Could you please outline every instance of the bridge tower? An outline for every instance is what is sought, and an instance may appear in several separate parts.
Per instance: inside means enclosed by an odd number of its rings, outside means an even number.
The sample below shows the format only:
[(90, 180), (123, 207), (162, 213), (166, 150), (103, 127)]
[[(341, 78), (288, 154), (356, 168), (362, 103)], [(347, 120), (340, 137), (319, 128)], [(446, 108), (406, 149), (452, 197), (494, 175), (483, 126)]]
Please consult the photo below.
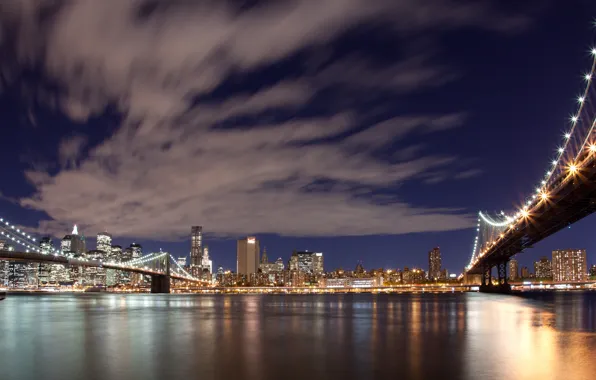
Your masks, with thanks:
[(165, 268), (165, 274), (153, 275), (151, 277), (151, 293), (160, 294), (170, 293), (170, 258), (168, 254), (164, 255), (165, 262), (164, 264)]

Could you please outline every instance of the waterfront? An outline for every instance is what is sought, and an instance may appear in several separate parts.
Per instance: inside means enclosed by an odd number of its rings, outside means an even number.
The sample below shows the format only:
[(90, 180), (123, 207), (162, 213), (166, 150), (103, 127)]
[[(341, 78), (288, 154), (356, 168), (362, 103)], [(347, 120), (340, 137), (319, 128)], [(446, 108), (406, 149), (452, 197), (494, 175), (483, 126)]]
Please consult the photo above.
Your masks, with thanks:
[(0, 367), (3, 379), (188, 379), (235, 378), (258, 379), (342, 377), (346, 379), (381, 378), (426, 379), (531, 379), (590, 379), (596, 372), (596, 293), (550, 293), (528, 294), (524, 297), (487, 295), (474, 293), (450, 294), (350, 295), (139, 295), (95, 294), (11, 295), (0, 303)]

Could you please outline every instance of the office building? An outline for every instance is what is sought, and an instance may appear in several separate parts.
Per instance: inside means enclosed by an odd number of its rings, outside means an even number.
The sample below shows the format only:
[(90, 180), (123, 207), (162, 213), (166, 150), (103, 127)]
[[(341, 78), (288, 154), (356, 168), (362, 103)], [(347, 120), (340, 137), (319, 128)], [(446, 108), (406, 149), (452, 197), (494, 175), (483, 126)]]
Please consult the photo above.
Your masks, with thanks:
[(202, 245), (202, 226), (191, 226), (191, 242), (190, 261), (190, 265), (191, 275), (199, 277), (202, 273), (202, 258), (203, 252)]
[(110, 251), (112, 244), (112, 236), (106, 232), (105, 232), (97, 234), (96, 250), (106, 253), (110, 252)]
[[(112, 286), (116, 285), (120, 283), (121, 271), (113, 269), (106, 269), (106, 286)], [(107, 256), (105, 260), (110, 262), (114, 262), (118, 263), (122, 261), (122, 253), (123, 253), (121, 245), (112, 245), (110, 251), (109, 255)]]
[(132, 251), (132, 258), (134, 259), (138, 258), (142, 256), (142, 247), (140, 244), (136, 243), (132, 243), (130, 246), (130, 248)]
[(441, 255), (439, 247), (435, 247), (428, 254), (429, 265), (428, 278), (432, 281), (436, 281), (440, 279), (441, 275), (441, 268), (442, 264)]
[(300, 251), (302, 252), (293, 252), (292, 256), (290, 260), (290, 270), (297, 270), (302, 273), (310, 275), (318, 275), (323, 273), (323, 265), (324, 267), (323, 254), (319, 252)]
[(237, 240), (237, 274), (247, 276), (251, 274), (257, 273), (259, 262), (260, 251), (259, 246), (259, 241), (254, 237), (246, 237), (248, 238)]
[(520, 273), (521, 279), (527, 279), (531, 277), (530, 272), (528, 268), (529, 267), (523, 266), (521, 269), (521, 275)]
[(518, 261), (514, 258), (512, 258), (509, 262), (509, 280), (512, 281), (517, 281), (519, 278), (519, 266)]
[(281, 257), (275, 261), (276, 271), (279, 272), (283, 272), (285, 268), (285, 266)]
[(184, 268), (187, 264), (187, 256), (180, 256), (182, 257), (178, 257), (177, 260), (178, 265)]
[[(38, 285), (43, 286), (49, 284), (50, 280), (50, 273), (52, 268), (52, 264), (42, 263), (38, 263)], [(41, 253), (46, 255), (52, 253), (53, 249), (53, 245), (52, 242), (51, 237), (46, 236), (41, 238), (39, 244), (41, 249)]]
[(549, 261), (547, 257), (542, 257), (540, 260), (535, 262), (534, 265), (535, 277), (538, 279), (552, 280), (552, 269), (550, 259)]
[[(84, 268), (84, 284), (90, 286), (106, 286), (106, 270), (103, 268), (93, 267)], [(88, 251), (86, 255), (87, 259), (97, 261), (104, 260), (107, 253), (103, 250), (95, 249), (97, 250)]]
[(74, 257), (80, 257), (86, 253), (86, 248), (85, 237), (83, 234), (79, 234), (78, 229), (76, 225), (74, 225), (73, 230), (70, 236), (71, 241), (70, 246), (70, 251)]
[(590, 274), (589, 272), (590, 277), (596, 277), (596, 265), (592, 265), (590, 269)]
[(205, 245), (203, 249), (201, 265), (203, 272), (204, 273), (206, 269), (211, 275), (212, 271), (212, 261), (209, 256), (209, 247)]
[(585, 281), (587, 278), (587, 264), (586, 249), (567, 249), (565, 250), (556, 250), (552, 251), (552, 271), (553, 281), (558, 282), (568, 282)]

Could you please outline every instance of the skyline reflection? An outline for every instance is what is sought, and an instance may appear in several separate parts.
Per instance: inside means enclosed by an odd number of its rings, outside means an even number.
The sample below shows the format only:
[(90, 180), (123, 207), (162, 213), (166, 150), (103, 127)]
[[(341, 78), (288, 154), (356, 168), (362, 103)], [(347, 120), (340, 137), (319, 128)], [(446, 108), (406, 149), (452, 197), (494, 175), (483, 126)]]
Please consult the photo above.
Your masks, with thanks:
[(0, 364), (3, 379), (43, 378), (48, 379), (83, 379), (94, 378), (127, 379), (229, 378), (270, 379), (307, 377), (322, 378), (329, 374), (340, 375), (346, 378), (467, 379), (531, 379), (592, 378), (596, 372), (596, 362), (592, 359), (596, 348), (595, 313), (596, 293), (546, 293), (524, 297), (471, 294), (333, 295), (213, 295), (76, 295), (10, 296), (0, 304)]

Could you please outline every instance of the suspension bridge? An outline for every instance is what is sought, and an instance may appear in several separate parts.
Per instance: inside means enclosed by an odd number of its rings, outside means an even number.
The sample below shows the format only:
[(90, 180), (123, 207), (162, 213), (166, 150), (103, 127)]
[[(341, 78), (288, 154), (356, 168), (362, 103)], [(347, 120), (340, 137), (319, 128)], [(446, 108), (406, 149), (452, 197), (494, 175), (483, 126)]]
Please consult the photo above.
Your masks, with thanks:
[(36, 238), (0, 217), (0, 238), (6, 241), (22, 247), (23, 250), (14, 250), (0, 249), (0, 260), (34, 263), (59, 264), (69, 267), (91, 267), (117, 270), (151, 276), (151, 293), (169, 293), (171, 280), (183, 281), (198, 284), (204, 283), (204, 281), (189, 274), (175, 259), (171, 254), (162, 251), (149, 254), (122, 262), (98, 260), (92, 260), (82, 257), (73, 257), (63, 254), (60, 250), (39, 246)]
[[(479, 212), (475, 238), (470, 262), (466, 267), (465, 273), (471, 275), (481, 275), (481, 291), (505, 293), (510, 291), (507, 273), (508, 262), (511, 257), (531, 247), (536, 243), (596, 211), (596, 132), (593, 128), (596, 124), (596, 89), (593, 84), (596, 73), (596, 48), (590, 51), (593, 58), (591, 69), (584, 75), (585, 86), (583, 91), (577, 98), (577, 110), (571, 117), (562, 141), (543, 176), (538, 182), (534, 193), (528, 195), (522, 205), (514, 212), (507, 214), (503, 212), (497, 215)], [(497, 268), (496, 285), (492, 280), (492, 269)]]

